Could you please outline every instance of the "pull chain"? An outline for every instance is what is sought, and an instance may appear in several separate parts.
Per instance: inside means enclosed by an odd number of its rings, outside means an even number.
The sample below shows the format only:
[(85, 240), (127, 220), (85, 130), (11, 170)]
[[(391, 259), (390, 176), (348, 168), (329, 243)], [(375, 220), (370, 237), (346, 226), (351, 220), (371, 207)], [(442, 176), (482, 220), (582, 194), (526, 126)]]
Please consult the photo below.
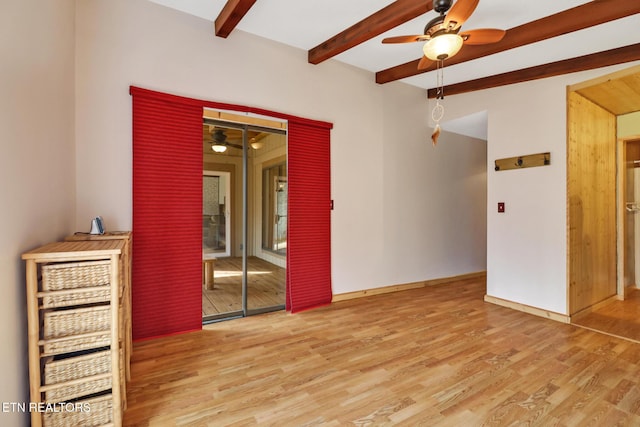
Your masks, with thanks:
[(436, 96), (437, 99), (444, 99), (444, 75), (443, 71), (444, 65), (444, 60), (438, 60), (436, 63), (436, 83), (437, 87)]
[(432, 111), (432, 120), (436, 123), (431, 138), (434, 147), (437, 144), (438, 138), (440, 134), (441, 130), (439, 123), (443, 117), (445, 112), (443, 104), (439, 101), (444, 99), (443, 67), (443, 61), (439, 60), (436, 64), (437, 67), (436, 72), (437, 77), (436, 100), (436, 104)]

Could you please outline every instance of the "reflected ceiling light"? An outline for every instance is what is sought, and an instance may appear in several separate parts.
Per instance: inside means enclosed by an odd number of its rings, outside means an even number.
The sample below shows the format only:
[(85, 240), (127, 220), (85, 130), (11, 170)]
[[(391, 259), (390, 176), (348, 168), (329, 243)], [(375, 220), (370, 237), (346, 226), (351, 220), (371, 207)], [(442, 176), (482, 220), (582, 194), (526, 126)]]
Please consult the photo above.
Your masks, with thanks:
[(217, 129), (216, 130), (214, 126), (214, 131), (211, 133), (213, 141), (212, 150), (217, 153), (224, 153), (227, 149), (226, 141), (227, 137), (222, 129)]
[(255, 138), (251, 138), (250, 143), (251, 148), (257, 150), (263, 147), (264, 143), (260, 141), (256, 141), (256, 139)]
[(452, 57), (459, 52), (463, 44), (464, 38), (458, 34), (448, 33), (437, 35), (424, 44), (423, 49), (424, 55), (429, 59), (433, 61), (441, 61)]

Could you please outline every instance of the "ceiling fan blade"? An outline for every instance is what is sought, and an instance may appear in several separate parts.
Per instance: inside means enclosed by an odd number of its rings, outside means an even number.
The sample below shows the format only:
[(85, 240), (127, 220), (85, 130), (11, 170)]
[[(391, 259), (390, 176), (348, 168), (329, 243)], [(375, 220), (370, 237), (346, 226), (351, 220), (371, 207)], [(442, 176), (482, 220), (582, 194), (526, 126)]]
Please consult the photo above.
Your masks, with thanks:
[(389, 37), (382, 40), (382, 43), (388, 44), (391, 43), (405, 43), (416, 42), (426, 40), (430, 37), (423, 35), (408, 35), (406, 36), (401, 36)]
[(418, 70), (420, 70), (428, 68), (433, 62), (424, 55), (423, 55), (419, 62), (418, 66)]
[(478, 45), (494, 43), (499, 42), (505, 36), (506, 32), (505, 30), (497, 29), (475, 29), (459, 34), (465, 39), (464, 43), (468, 45)]
[(457, 0), (453, 5), (450, 10), (446, 15), (444, 24), (446, 28), (455, 29), (459, 28), (471, 15), (477, 7), (479, 0)]

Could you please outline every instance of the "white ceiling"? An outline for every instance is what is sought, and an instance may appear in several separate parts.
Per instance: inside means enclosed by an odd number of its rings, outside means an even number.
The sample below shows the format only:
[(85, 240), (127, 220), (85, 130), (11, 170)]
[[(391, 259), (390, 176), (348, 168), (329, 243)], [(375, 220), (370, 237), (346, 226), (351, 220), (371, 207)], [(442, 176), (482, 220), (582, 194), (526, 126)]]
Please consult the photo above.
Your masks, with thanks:
[[(361, 20), (390, 4), (394, 0), (257, 0), (235, 29), (308, 51)], [(445, 85), (461, 82), (633, 44), (640, 43), (640, 14), (632, 16), (544, 41), (466, 62), (445, 67), (444, 78)], [(382, 44), (381, 40), (386, 37), (400, 35), (421, 34), (426, 23), (438, 14), (434, 10), (331, 58), (371, 72), (376, 72), (420, 58), (422, 54), (420, 43), (397, 44)], [(509, 29), (588, 2), (588, 0), (481, 0), (476, 10), (463, 26), (464, 31), (479, 28), (492, 28)], [(148, 0), (153, 2), (204, 18), (213, 22), (225, 4), (227, 0)], [(400, 81), (425, 89), (434, 88), (436, 81), (435, 71), (404, 78)]]
[[(366, 17), (392, 3), (391, 0), (258, 0), (235, 28), (240, 30), (305, 50), (309, 50)], [(445, 68), (445, 84), (450, 84), (623, 46), (640, 42), (640, 15), (634, 15), (622, 19), (548, 40)], [(431, 12), (406, 23), (332, 58), (372, 72), (378, 71), (421, 58), (421, 43), (395, 44), (381, 44), (383, 38), (396, 35), (421, 34), (427, 21), (436, 16), (437, 12)], [(481, 0), (476, 10), (463, 26), (465, 30), (477, 28), (495, 28), (508, 29), (588, 2), (588, 0), (555, 0), (551, 1), (511, 0)], [(227, 0), (149, 0), (214, 22)], [(406, 83), (427, 89), (435, 86), (435, 77), (432, 72), (403, 79)]]

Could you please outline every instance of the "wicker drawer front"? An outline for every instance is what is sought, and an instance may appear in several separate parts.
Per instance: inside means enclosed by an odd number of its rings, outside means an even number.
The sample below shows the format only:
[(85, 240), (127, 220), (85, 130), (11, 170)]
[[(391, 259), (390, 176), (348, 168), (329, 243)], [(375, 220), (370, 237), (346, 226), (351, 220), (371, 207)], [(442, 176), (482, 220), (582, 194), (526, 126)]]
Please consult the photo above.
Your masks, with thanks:
[(43, 291), (70, 289), (86, 287), (108, 286), (110, 282), (110, 261), (94, 261), (71, 263), (48, 264), (42, 266), (42, 287)]
[(76, 403), (76, 407), (84, 409), (71, 412), (48, 412), (43, 415), (43, 425), (46, 427), (93, 427), (107, 425), (113, 423), (113, 418), (112, 395), (106, 395), (95, 398), (79, 401)]
[(43, 352), (46, 354), (58, 354), (86, 350), (108, 346), (111, 344), (111, 331), (89, 336), (84, 336), (72, 337), (71, 339), (67, 339), (55, 341), (45, 341), (43, 345)]
[(106, 391), (111, 389), (112, 385), (112, 376), (102, 376), (104, 377), (90, 378), (82, 382), (75, 382), (71, 384), (50, 389), (44, 392), (44, 401), (54, 403), (65, 402), (77, 398), (91, 395), (97, 393)]
[(80, 356), (57, 360), (50, 361), (45, 363), (44, 372), (44, 383), (47, 385), (55, 384), (92, 376), (111, 372), (111, 354), (110, 350), (106, 350)]
[(78, 305), (108, 302), (110, 301), (111, 293), (110, 287), (106, 286), (95, 288), (80, 289), (74, 292), (64, 291), (54, 291), (43, 294), (42, 299), (42, 304), (44, 308), (57, 308)]
[(55, 311), (44, 311), (44, 339), (56, 338), (110, 330), (111, 318), (111, 307), (108, 305), (94, 307)]

